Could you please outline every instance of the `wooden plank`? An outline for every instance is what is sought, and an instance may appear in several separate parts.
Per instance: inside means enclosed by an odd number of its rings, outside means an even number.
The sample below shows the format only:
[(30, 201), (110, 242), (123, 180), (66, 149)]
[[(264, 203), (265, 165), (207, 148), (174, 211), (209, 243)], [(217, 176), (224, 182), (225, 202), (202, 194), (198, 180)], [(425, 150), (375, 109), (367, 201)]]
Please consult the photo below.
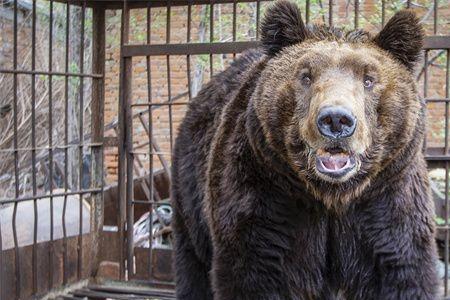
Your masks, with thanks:
[(21, 299), (27, 299), (31, 297), (33, 293), (33, 287), (32, 264), (33, 264), (32, 257), (33, 247), (34, 246), (30, 245), (26, 247), (19, 247), (19, 257), (21, 278), (20, 285), (20, 293)]
[(119, 240), (119, 236), (117, 231), (107, 231), (103, 230), (102, 233), (102, 243), (101, 241), (102, 246), (99, 253), (99, 257), (100, 261), (108, 261), (119, 262), (120, 255)]
[(9, 276), (3, 276), (3, 284), (2, 288), (3, 288), (0, 292), (1, 299), (16, 299), (16, 290), (15, 285), (16, 271), (15, 267), (16, 263), (15, 250), (14, 248), (12, 249), (2, 251), (3, 255), (3, 266), (4, 274)]
[(170, 282), (174, 280), (174, 276), (172, 255), (173, 251), (170, 249), (157, 248), (153, 248), (152, 255), (152, 268), (153, 272), (152, 277), (157, 280), (163, 281)]
[(140, 280), (149, 280), (151, 275), (150, 273), (149, 250), (148, 248), (136, 247), (134, 250), (135, 258), (138, 263), (136, 265), (136, 272), (134, 276), (133, 275), (133, 279)]

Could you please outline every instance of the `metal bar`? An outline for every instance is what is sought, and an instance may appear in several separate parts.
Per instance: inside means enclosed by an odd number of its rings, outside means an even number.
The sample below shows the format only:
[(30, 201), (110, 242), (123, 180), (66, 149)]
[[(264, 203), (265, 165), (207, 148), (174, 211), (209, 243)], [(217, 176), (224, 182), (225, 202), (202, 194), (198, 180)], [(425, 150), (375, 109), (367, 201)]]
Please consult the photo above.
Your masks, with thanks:
[(256, 39), (259, 40), (259, 36), (260, 32), (259, 27), (260, 29), (260, 12), (261, 0), (256, 0)]
[(446, 103), (450, 102), (450, 98), (425, 98), (425, 101), (428, 103)]
[[(64, 195), (63, 209), (62, 214), (63, 240), (63, 283), (65, 286), (68, 282), (68, 277), (67, 273), (68, 265), (68, 255), (67, 234), (66, 221), (67, 199), (67, 195)], [(68, 122), (69, 114), (69, 79), (66, 75), (64, 84), (65, 88), (64, 97), (65, 104), (64, 109), (64, 142), (66, 146), (68, 143), (69, 135), (68, 131), (69, 126)], [(69, 68), (69, 49), (70, 41), (70, 6), (68, 3), (66, 7), (65, 50), (65, 72), (68, 72)], [(64, 192), (67, 193), (69, 188), (68, 179), (68, 148), (64, 148)]]
[[(234, 2), (233, 0), (233, 8), (232, 27), (232, 41), (235, 42), (236, 42), (237, 32), (237, 1), (239, 0), (235, 0)], [(258, 24), (256, 29), (257, 36), (259, 35)], [(236, 53), (233, 53), (233, 59), (236, 58)], [(258, 20), (257, 21), (258, 23)]]
[(54, 198), (56, 197), (60, 197), (73, 195), (88, 194), (100, 193), (103, 191), (99, 188), (92, 188), (88, 189), (78, 190), (67, 192), (62, 192), (50, 194), (33, 196), (26, 196), (14, 198), (10, 198), (0, 199), (0, 203), (3, 205), (4, 204), (8, 204), (17, 202), (18, 203), (27, 201), (44, 199), (50, 197), (50, 196)]
[(310, 20), (310, 0), (306, 0), (305, 14), (305, 18), (306, 24), (309, 24)]
[(329, 0), (329, 25), (330, 27), (333, 26), (333, 0)]
[(429, 161), (441, 161), (445, 162), (446, 161), (450, 161), (450, 156), (446, 155), (435, 155), (431, 156), (425, 156), (425, 159)]
[(126, 155), (127, 176), (126, 179), (126, 220), (127, 228), (126, 226), (127, 240), (127, 263), (128, 281), (133, 277), (135, 272), (134, 267), (134, 248), (133, 243), (134, 238), (133, 234), (134, 222), (134, 206), (132, 202), (134, 198), (133, 166), (134, 162), (133, 145), (133, 121), (131, 105), (132, 99), (131, 93), (132, 85), (132, 63), (131, 58), (125, 58), (125, 76), (122, 87), (124, 91), (123, 94), (124, 98), (126, 126), (125, 133)]
[[(91, 130), (92, 142), (102, 145), (91, 150), (93, 158), (92, 160), (91, 171), (94, 188), (99, 188), (103, 191), (104, 187), (104, 149), (103, 145), (104, 139), (104, 115), (105, 87), (103, 79), (95, 79), (92, 83), (91, 121), (92, 126)], [(92, 72), (105, 74), (105, 46), (106, 42), (105, 37), (105, 11), (103, 8), (93, 7), (93, 14), (92, 37)], [(101, 236), (103, 228), (104, 218), (104, 196), (102, 192), (93, 196), (94, 210), (94, 230), (95, 234), (93, 240), (92, 257), (95, 261), (93, 269), (97, 269), (100, 263), (99, 251), (102, 247), (101, 240)]]
[[(35, 110), (36, 102), (36, 75), (32, 74), (31, 77), (31, 103), (32, 108), (31, 111), (31, 121), (32, 125), (31, 132), (31, 140), (32, 148), (31, 152), (32, 168), (32, 191), (33, 197), (36, 196), (37, 191), (36, 180), (36, 149), (35, 151), (36, 143), (36, 114)], [(34, 295), (37, 291), (37, 233), (38, 219), (37, 202), (34, 198), (33, 203), (34, 218), (33, 235), (32, 262), (32, 289)], [(34, 70), (36, 63), (36, 0), (32, 0), (32, 39), (31, 62), (31, 69)]]
[(445, 225), (447, 228), (445, 231), (444, 260), (445, 266), (444, 287), (444, 295), (447, 296), (448, 294), (448, 278), (449, 272), (448, 268), (449, 258), (449, 230), (448, 228), (449, 224), (448, 220), (449, 216), (449, 205), (448, 201), (449, 183), (449, 165), (447, 160), (445, 163), (445, 192), (444, 196), (445, 204), (445, 211), (444, 215), (445, 221)]
[[(438, 26), (438, 8), (439, 2), (438, 0), (434, 0), (434, 10), (433, 27), (433, 32), (435, 36), (437, 34)], [(411, 0), (407, 0), (409, 1)]]
[[(34, 147), (29, 147), (14, 149), (0, 149), (0, 153), (8, 153), (16, 151), (18, 152), (36, 150), (46, 150), (51, 151), (67, 149), (74, 148), (79, 148), (77, 147), (81, 144), (76, 144), (70, 143), (67, 145), (54, 145), (51, 147), (45, 146), (32, 148)], [(99, 148), (103, 145), (100, 143), (82, 143), (81, 145), (84, 147), (95, 148)], [(168, 103), (163, 102), (166, 104)]]
[(127, 226), (126, 231), (127, 235), (127, 265), (128, 281), (133, 277), (135, 272), (134, 269), (133, 233), (134, 221), (134, 207), (132, 202), (134, 197), (133, 174), (133, 170), (134, 156), (132, 152), (133, 146), (133, 122), (131, 105), (132, 99), (131, 93), (132, 79), (132, 63), (131, 58), (126, 58), (124, 61), (125, 66), (124, 71), (125, 76), (122, 85), (125, 109), (124, 113), (125, 113), (126, 126), (125, 131), (126, 157), (127, 174), (126, 177), (126, 222)]
[[(153, 170), (154, 166), (153, 155), (151, 155), (153, 143), (152, 142), (153, 128), (153, 124), (152, 109), (148, 109), (148, 129), (147, 136), (148, 134), (149, 156), (149, 166), (150, 170), (149, 175), (149, 182), (150, 196), (149, 201), (154, 201), (154, 193)], [(152, 221), (153, 207), (154, 206), (150, 205), (148, 210), (149, 216), (149, 236), (148, 259), (149, 263), (148, 267), (150, 279), (153, 273), (152, 262), (152, 241), (153, 237), (152, 236), (153, 232), (152, 227), (153, 222)], [(152, 104), (152, 93), (151, 60), (150, 56), (146, 56), (147, 68), (147, 72), (148, 102)], [(147, 44), (151, 44), (151, 8), (150, 5), (147, 9)], [(192, 12), (191, 2), (189, 2), (188, 10), (187, 39), (187, 43), (191, 42), (190, 41), (191, 25), (191, 10)], [(189, 100), (191, 97), (190, 67), (190, 57), (188, 54), (187, 57), (188, 87), (189, 93)], [(142, 124), (145, 128), (142, 116), (140, 113), (139, 118)]]
[(448, 153), (449, 147), (449, 120), (450, 114), (449, 110), (450, 106), (450, 49), (447, 49), (446, 54), (447, 54), (446, 59), (446, 79), (445, 102), (445, 129), (444, 154)]
[(382, 5), (381, 8), (381, 23), (382, 27), (384, 27), (386, 18), (386, 0), (382, 0), (381, 5)]
[[(214, 43), (214, 0), (210, 0), (209, 11), (210, 9), (210, 43)], [(210, 67), (210, 78), (212, 78), (214, 72), (213, 65), (213, 53), (210, 53), (209, 57)]]
[[(53, 88), (52, 75), (49, 75), (48, 79), (49, 97), (49, 139), (48, 143), (49, 147), (48, 153), (49, 161), (49, 190), (51, 195), (53, 192), (53, 108)], [(54, 278), (53, 270), (54, 262), (54, 218), (53, 201), (53, 197), (49, 197), (50, 203), (50, 231), (49, 254), (49, 272), (48, 276), (49, 280), (49, 290), (51, 290), (53, 286)], [(53, 68), (53, 62), (53, 0), (50, 0), (49, 7), (49, 72), (51, 72)]]
[[(17, 211), (18, 203), (15, 199), (19, 198), (20, 193), (19, 188), (19, 175), (18, 177), (19, 169), (18, 161), (19, 159), (17, 150), (14, 153), (14, 165), (15, 187), (15, 198), (13, 202), (14, 204), (12, 223), (15, 254), (15, 283), (16, 299), (21, 299), (21, 294), (20, 289), (21, 283), (20, 254), (18, 245), (17, 228)], [(13, 77), (13, 122), (14, 138), (13, 142), (14, 148), (18, 148), (18, 141), (17, 136), (18, 130), (17, 117), (18, 113), (17, 98), (17, 74), (14, 74)], [(13, 55), (13, 66), (15, 70), (17, 66), (17, 0), (14, 0), (14, 22)]]
[(135, 103), (130, 106), (133, 107), (144, 107), (161, 106), (166, 106), (183, 105), (187, 105), (190, 103), (188, 102), (174, 102), (170, 103), (166, 102), (161, 102), (163, 103)]
[(236, 42), (236, 29), (237, 25), (236, 27), (237, 11), (237, 0), (236, 0), (234, 1), (233, 2), (233, 42)]
[(67, 72), (48, 71), (32, 70), (18, 70), (0, 69), (0, 73), (9, 74), (30, 75), (54, 76), (59, 76), (63, 77), (65, 76), (76, 77), (85, 78), (102, 79), (104, 76), (100, 74), (96, 74), (94, 73), (90, 74), (86, 74)]
[[(449, 291), (448, 287), (449, 271), (448, 267), (449, 261), (449, 229), (447, 229), (445, 233), (445, 247), (444, 249), (445, 253), (444, 258), (445, 265), (444, 288), (444, 295), (448, 296)], [(449, 201), (448, 197), (449, 191), (449, 163), (447, 160), (445, 163), (445, 188), (444, 192), (445, 208), (445, 226), (448, 227), (449, 223)], [(446, 89), (445, 94), (446, 98), (450, 98), (450, 49), (447, 49), (446, 66)], [(449, 148), (448, 141), (448, 137), (449, 109), (449, 102), (445, 102), (445, 140), (444, 155), (448, 153)]]
[(429, 50), (450, 49), (450, 35), (445, 35), (447, 36), (430, 36), (426, 37), (425, 36), (423, 49), (428, 50)]
[(119, 115), (119, 155), (118, 166), (119, 170), (118, 179), (119, 201), (118, 227), (119, 231), (119, 266), (120, 280), (125, 280), (125, 258), (124, 254), (125, 244), (125, 226), (126, 218), (127, 196), (126, 173), (126, 154), (127, 150), (126, 137), (126, 131), (127, 121), (126, 117), (127, 103), (127, 90), (125, 86), (127, 84), (128, 80), (127, 76), (130, 75), (130, 58), (125, 57), (124, 52), (125, 44), (127, 44), (129, 40), (129, 14), (128, 1), (124, 0), (123, 4), (121, 24), (121, 51), (120, 66)]
[[(100, 7), (106, 9), (122, 9), (123, 5), (123, 0), (87, 0), (87, 7)], [(129, 1), (128, 5), (129, 9), (134, 9), (152, 7), (166, 7), (167, 3), (166, 0), (158, 0), (154, 1), (142, 0), (132, 0), (134, 1)], [(57, 2), (65, 3), (69, 2), (72, 5), (82, 6), (82, 0), (54, 0)], [(189, 0), (173, 0), (173, 4), (170, 6), (185, 6), (189, 4)], [(200, 5), (209, 4), (209, 0), (195, 0), (195, 5)], [(232, 3), (232, 0), (217, 0), (216, 3), (217, 4), (221, 3), (222, 4)], [(256, 0), (239, 0), (239, 2), (246, 3), (250, 2), (254, 2)], [(265, 1), (270, 1), (268, 0), (262, 0)], [(147, 3), (150, 2), (150, 5)]]
[(235, 42), (236, 42), (236, 38), (237, 24), (237, 0), (234, 0), (233, 3), (233, 11), (232, 28), (232, 41)]
[[(190, 101), (192, 98), (192, 89), (191, 84), (192, 86), (191, 77), (191, 61), (190, 56), (188, 53), (186, 57), (187, 61), (187, 70), (188, 90), (188, 97)], [(191, 33), (192, 13), (192, 7), (191, 0), (188, 5), (188, 10), (187, 15), (188, 13), (187, 26), (187, 43), (189, 44), (191, 41)]]
[(406, 4), (407, 8), (410, 8), (411, 6), (411, 0), (407, 0)]
[[(167, 74), (167, 80), (168, 98), (168, 102), (172, 104), (172, 99), (171, 92), (172, 94), (171, 79), (171, 73), (170, 56), (168, 55), (166, 56)], [(168, 105), (169, 113), (169, 121), (170, 149), (172, 152), (173, 146), (173, 116), (172, 105)], [(168, 1), (167, 12), (167, 25), (166, 44), (170, 44), (171, 34), (171, 24), (170, 20), (171, 10), (170, 1)], [(211, 27), (211, 32), (213, 32), (213, 27)]]
[(259, 42), (253, 41), (244, 41), (240, 42), (210, 43), (171, 44), (169, 45), (165, 44), (143, 45), (126, 45), (122, 47), (123, 57), (142, 56), (151, 56), (174, 55), (184, 55), (221, 54), (239, 53), (250, 48), (255, 48), (259, 46)]
[[(425, 50), (424, 55), (424, 78), (423, 91), (423, 95), (425, 99), (427, 98), (428, 94), (428, 50)], [(427, 147), (427, 135), (425, 135), (424, 138), (424, 149), (428, 148)]]
[(360, 7), (359, 7), (360, 5), (359, 0), (355, 0), (354, 4), (355, 8), (354, 21), (354, 25), (355, 29), (358, 29), (359, 25), (359, 19)]
[[(80, 108), (79, 117), (79, 139), (80, 139), (78, 155), (79, 190), (83, 190), (83, 149), (82, 142), (84, 134), (84, 77), (80, 77), (79, 94), (79, 104)], [(79, 226), (77, 260), (77, 278), (80, 280), (82, 277), (83, 253), (83, 196), (81, 193), (79, 196)], [(81, 44), (79, 56), (80, 56), (80, 73), (84, 73), (84, 50), (85, 28), (86, 0), (84, 0), (83, 3), (81, 13), (81, 29), (80, 36)]]

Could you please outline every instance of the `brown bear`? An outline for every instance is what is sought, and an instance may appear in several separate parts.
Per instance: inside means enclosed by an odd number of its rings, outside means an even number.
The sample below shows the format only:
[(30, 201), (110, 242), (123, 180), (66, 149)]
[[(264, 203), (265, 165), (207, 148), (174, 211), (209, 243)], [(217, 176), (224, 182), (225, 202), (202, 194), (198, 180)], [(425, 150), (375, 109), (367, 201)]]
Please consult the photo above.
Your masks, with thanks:
[(287, 1), (278, 1), (268, 9), (261, 27), (261, 48), (245, 52), (227, 69), (213, 78), (190, 104), (177, 138), (173, 162), (173, 185), (176, 285), (178, 299), (256, 300), (303, 299), (369, 299), (392, 300), (435, 299), (438, 284), (435, 272), (434, 211), (430, 196), (426, 165), (422, 152), (425, 126), (425, 103), (418, 95), (413, 69), (419, 60), (424, 31), (411, 10), (400, 11), (374, 36), (363, 30), (344, 31), (333, 27), (304, 25), (298, 7)]

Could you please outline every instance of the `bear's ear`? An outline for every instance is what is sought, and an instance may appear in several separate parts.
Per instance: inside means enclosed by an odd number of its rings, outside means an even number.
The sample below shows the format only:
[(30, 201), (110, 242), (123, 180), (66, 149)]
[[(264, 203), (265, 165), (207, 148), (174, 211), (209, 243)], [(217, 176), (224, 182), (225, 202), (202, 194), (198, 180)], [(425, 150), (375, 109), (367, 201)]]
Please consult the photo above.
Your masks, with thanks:
[(388, 51), (396, 58), (404, 64), (409, 70), (413, 70), (420, 58), (420, 54), (423, 44), (424, 32), (422, 27), (419, 22), (419, 20), (413, 11), (407, 9), (398, 12), (393, 16), (377, 36), (375, 37), (374, 42), (380, 47)]
[(283, 48), (303, 41), (306, 37), (306, 27), (302, 20), (300, 11), (297, 5), (287, 0), (281, 0), (276, 2), (266, 11), (265, 16), (262, 22), (260, 31), (261, 33), (261, 42), (267, 54), (272, 56), (279, 52)]

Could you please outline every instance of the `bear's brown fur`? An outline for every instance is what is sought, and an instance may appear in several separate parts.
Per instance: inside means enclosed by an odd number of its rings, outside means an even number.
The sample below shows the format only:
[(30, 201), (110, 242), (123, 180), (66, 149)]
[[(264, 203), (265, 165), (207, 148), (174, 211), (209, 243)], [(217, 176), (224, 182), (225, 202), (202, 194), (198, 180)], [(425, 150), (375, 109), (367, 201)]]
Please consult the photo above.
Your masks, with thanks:
[[(178, 135), (173, 160), (173, 191), (176, 278), (178, 299), (334, 299), (338, 294), (347, 299), (435, 299), (436, 288), (433, 207), (430, 197), (426, 166), (422, 152), (425, 122), (424, 103), (418, 96), (412, 71), (419, 58), (423, 35), (422, 29), (413, 13), (408, 10), (398, 12), (375, 38), (363, 30), (347, 32), (323, 26), (306, 27), (303, 23), (297, 6), (287, 1), (279, 1), (269, 8), (261, 27), (262, 47), (242, 54), (228, 69), (214, 77), (191, 103)], [(318, 129), (321, 112), (328, 107), (343, 107), (350, 117), (339, 119), (339, 126), (353, 126), (355, 132), (330, 138)]]

